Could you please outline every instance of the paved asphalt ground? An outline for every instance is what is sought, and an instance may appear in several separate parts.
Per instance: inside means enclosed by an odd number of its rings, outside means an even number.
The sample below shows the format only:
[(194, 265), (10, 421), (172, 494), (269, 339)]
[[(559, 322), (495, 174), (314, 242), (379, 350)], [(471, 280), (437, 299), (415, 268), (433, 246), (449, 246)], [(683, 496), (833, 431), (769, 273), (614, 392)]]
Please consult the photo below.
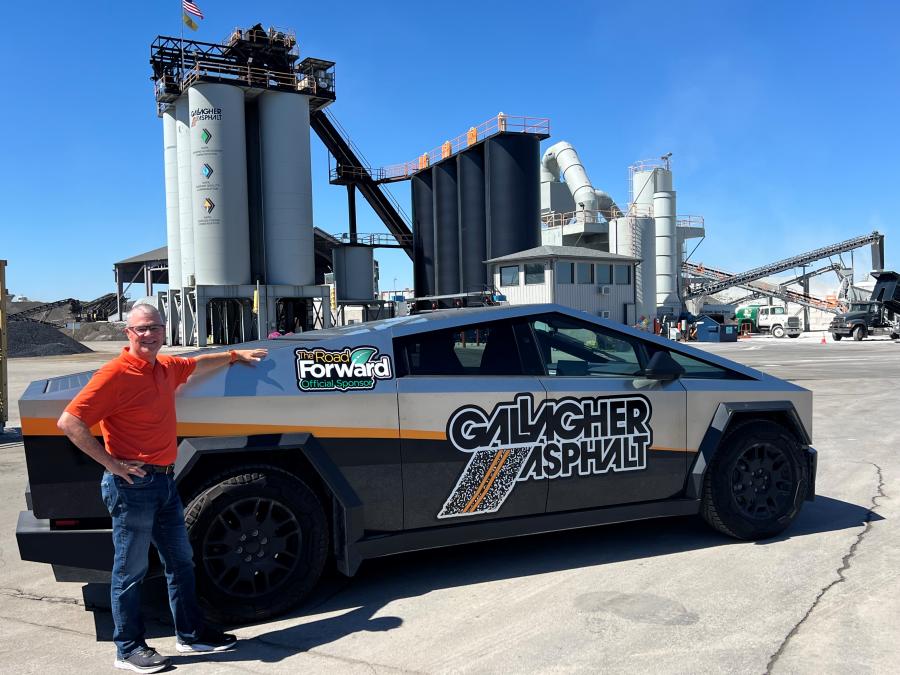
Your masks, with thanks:
[[(765, 542), (743, 544), (720, 536), (695, 519), (676, 519), (606, 527), (407, 555), (365, 563), (353, 580), (330, 575), (307, 607), (279, 620), (235, 629), (242, 641), (234, 653), (174, 659), (177, 668), (194, 673), (271, 672), (389, 673), (396, 672), (896, 673), (900, 659), (900, 476), (896, 406), (900, 367), (900, 345), (884, 340), (819, 344), (819, 335), (794, 340), (762, 338), (705, 348), (814, 390), (814, 444), (819, 451), (818, 495), (784, 536)], [(25, 467), (20, 439), (8, 432), (0, 441), (0, 672), (104, 672), (113, 662), (109, 613), (86, 611), (81, 584), (56, 583), (48, 566), (20, 562), (14, 536), (17, 514), (24, 506)], [(29, 380), (94, 368), (110, 356), (106, 354), (12, 360), (10, 372), (13, 401)], [(149, 641), (164, 654), (176, 653), (164, 602), (148, 591)]]

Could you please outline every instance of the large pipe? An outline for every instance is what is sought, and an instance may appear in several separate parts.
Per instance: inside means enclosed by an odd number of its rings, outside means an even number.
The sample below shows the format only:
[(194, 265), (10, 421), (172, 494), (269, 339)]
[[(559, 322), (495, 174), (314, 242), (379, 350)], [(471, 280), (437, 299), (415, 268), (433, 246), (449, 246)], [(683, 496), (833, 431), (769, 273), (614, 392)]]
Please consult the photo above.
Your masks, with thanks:
[(551, 178), (558, 181), (562, 179), (568, 187), (579, 210), (594, 212), (599, 211), (607, 220), (620, 216), (621, 212), (611, 197), (604, 191), (594, 189), (574, 148), (570, 143), (562, 141), (553, 145), (545, 151), (541, 161), (541, 179)]
[(675, 203), (675, 191), (668, 190), (655, 192), (653, 200), (653, 209), (655, 225), (656, 265), (656, 304), (658, 308), (666, 308), (666, 313), (677, 313), (679, 306), (677, 291), (677, 253)]

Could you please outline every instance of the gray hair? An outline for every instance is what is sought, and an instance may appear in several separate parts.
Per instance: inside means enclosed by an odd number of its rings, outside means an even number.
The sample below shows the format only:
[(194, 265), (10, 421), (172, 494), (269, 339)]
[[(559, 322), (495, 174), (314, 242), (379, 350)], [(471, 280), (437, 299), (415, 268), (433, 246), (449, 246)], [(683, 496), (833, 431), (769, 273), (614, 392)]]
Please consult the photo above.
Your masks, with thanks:
[(162, 322), (162, 316), (157, 307), (145, 302), (135, 303), (130, 311), (128, 317), (128, 322), (130, 325), (132, 315), (136, 310), (145, 314), (153, 314), (159, 317), (161, 324)]

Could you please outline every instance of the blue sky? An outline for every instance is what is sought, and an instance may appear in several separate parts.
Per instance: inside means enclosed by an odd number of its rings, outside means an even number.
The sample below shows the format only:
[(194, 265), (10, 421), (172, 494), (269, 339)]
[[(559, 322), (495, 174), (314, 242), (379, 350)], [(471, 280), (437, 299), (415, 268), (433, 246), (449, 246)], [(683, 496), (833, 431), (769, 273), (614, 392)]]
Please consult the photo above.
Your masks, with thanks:
[[(576, 146), (593, 182), (623, 203), (627, 198), (627, 165), (671, 151), (679, 214), (703, 214), (709, 234), (693, 258), (712, 266), (738, 271), (876, 229), (886, 234), (886, 267), (896, 267), (897, 206), (900, 102), (900, 4), (893, 2), (656, 2), (354, 2), (326, 4), (197, 0), (206, 15), (196, 39), (220, 41), (234, 28), (259, 22), (296, 29), (302, 54), (336, 61), (337, 100), (331, 109), (374, 166), (405, 161), (499, 112), (550, 117), (553, 142), (566, 139)], [(158, 34), (179, 33), (179, 0), (139, 3), (50, 1), (42, 4), (39, 17), (27, 2), (4, 8), (6, 31), (0, 46), (4, 91), (0, 114), (5, 162), (0, 162), (0, 258), (9, 259), (8, 286), (13, 293), (46, 300), (72, 296), (88, 299), (113, 290), (112, 262), (165, 244), (162, 130), (155, 113), (148, 63), (150, 41)], [(316, 138), (312, 142), (315, 225), (333, 233), (347, 230), (346, 190), (327, 184), (327, 153)], [(412, 266), (403, 253), (380, 251), (383, 289), (412, 284)], [(360, 232), (384, 231), (379, 220), (359, 198)], [(393, 189), (402, 204), (409, 205), (408, 186)], [(867, 253), (856, 256), (857, 271), (868, 270)]]

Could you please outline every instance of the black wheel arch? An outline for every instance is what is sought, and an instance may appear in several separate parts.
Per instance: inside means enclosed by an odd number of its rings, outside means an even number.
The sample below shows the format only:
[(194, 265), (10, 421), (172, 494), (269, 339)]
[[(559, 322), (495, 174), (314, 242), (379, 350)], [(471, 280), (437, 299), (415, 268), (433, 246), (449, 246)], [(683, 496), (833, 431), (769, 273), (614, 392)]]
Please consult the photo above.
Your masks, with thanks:
[(355, 545), (363, 536), (363, 504), (350, 484), (313, 435), (308, 433), (290, 433), (220, 437), (195, 437), (182, 440), (179, 446), (175, 470), (175, 479), (183, 499), (187, 500), (208, 486), (210, 479), (232, 468), (236, 469), (247, 464), (266, 464), (280, 468), (301, 478), (318, 496), (330, 521), (331, 537), (336, 566), (339, 571), (348, 576), (355, 574), (362, 560)]
[(687, 477), (685, 497), (696, 499), (701, 498), (705, 473), (716, 453), (731, 429), (747, 421), (754, 420), (763, 420), (778, 423), (792, 433), (802, 447), (806, 449), (810, 480), (806, 500), (812, 500), (815, 494), (816, 452), (810, 447), (811, 439), (791, 401), (768, 401), (764, 402), (734, 402), (720, 403), (708, 427)]

